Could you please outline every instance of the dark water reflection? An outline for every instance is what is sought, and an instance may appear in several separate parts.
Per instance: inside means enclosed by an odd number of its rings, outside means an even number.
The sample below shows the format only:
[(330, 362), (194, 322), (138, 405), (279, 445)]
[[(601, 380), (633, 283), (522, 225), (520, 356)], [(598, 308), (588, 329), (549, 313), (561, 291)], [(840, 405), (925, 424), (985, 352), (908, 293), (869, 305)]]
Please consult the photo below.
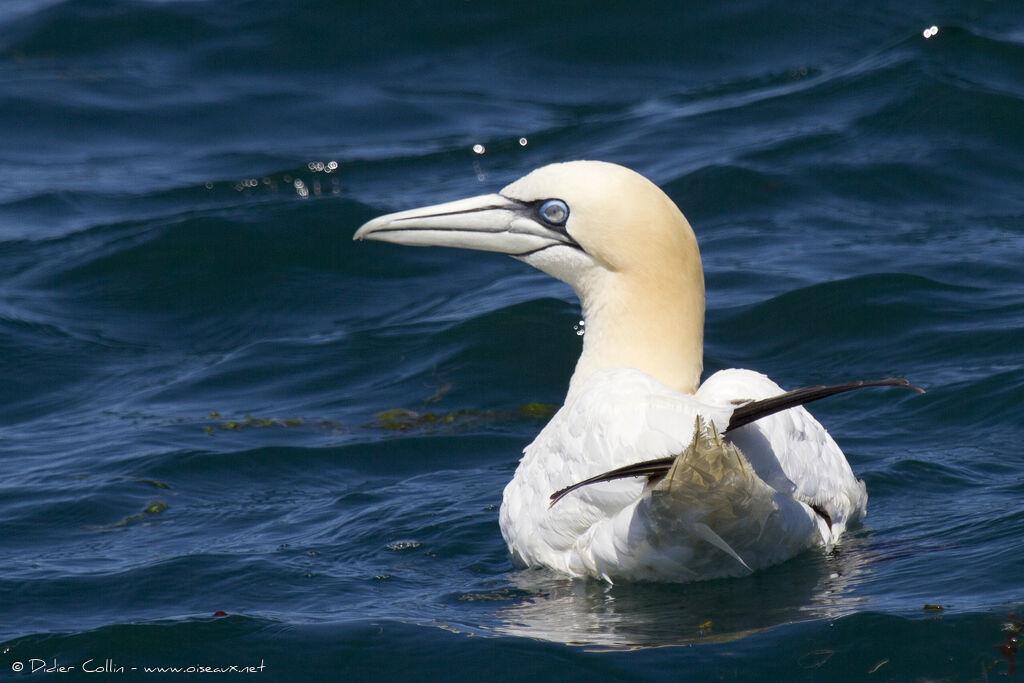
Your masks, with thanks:
[(686, 584), (626, 583), (611, 585), (595, 580), (563, 580), (546, 572), (525, 570), (511, 575), (512, 585), (526, 596), (499, 610), (497, 632), (561, 643), (606, 648), (632, 648), (728, 641), (783, 624), (800, 621), (837, 618), (865, 608), (866, 599), (856, 594), (854, 587), (865, 580), (876, 557), (870, 543), (856, 537), (828, 555), (812, 550), (782, 565), (739, 579), (724, 579)]

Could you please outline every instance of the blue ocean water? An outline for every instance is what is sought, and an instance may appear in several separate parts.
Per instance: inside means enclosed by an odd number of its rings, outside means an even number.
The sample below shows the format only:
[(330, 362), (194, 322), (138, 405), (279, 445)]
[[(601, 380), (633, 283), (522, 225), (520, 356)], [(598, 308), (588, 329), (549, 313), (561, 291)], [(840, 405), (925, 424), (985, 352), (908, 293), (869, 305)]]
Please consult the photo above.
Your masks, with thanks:
[[(146, 667), (255, 667), (260, 680), (648, 680), (989, 680), (1009, 676), (1017, 655), (1024, 582), (1024, 100), (1024, 14), (1015, 0), (865, 2), (839, 9), (811, 2), (573, 2), (525, 7), (510, 3), (217, 0), (6, 0), (0, 17), (0, 679), (30, 676), (149, 678)], [(739, 366), (764, 371), (786, 387), (899, 374), (928, 389), (926, 396), (862, 392), (813, 406), (869, 489), (868, 519), (832, 553), (811, 552), (749, 578), (679, 585), (579, 582), (512, 567), (497, 526), (497, 505), (521, 453), (562, 398), (580, 346), (577, 303), (568, 288), (511, 260), (488, 254), (351, 242), (356, 227), (380, 213), (496, 190), (536, 166), (578, 157), (630, 165), (662, 186), (688, 215), (701, 243), (709, 294), (705, 369)]]

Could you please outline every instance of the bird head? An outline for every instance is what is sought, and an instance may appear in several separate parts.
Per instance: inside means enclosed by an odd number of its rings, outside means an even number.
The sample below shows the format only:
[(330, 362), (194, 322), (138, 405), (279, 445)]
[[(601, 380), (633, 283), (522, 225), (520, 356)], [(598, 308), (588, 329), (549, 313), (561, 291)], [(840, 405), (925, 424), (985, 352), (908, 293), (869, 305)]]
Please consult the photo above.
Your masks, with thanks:
[(703, 274), (696, 238), (684, 215), (659, 187), (641, 175), (620, 165), (596, 161), (574, 161), (541, 167), (495, 193), (389, 214), (372, 220), (360, 227), (353, 237), (416, 246), (444, 246), (505, 253), (571, 285), (581, 300), (587, 328), (583, 357), (576, 373), (610, 365), (642, 368), (681, 390), (695, 390), (702, 364), (704, 297)]

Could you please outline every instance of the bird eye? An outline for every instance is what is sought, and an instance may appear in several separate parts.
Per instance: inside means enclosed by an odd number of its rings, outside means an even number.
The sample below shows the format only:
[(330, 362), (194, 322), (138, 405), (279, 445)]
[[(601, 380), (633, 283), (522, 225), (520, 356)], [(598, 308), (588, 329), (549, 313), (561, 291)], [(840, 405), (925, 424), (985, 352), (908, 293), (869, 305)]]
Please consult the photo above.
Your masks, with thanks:
[(567, 205), (564, 201), (557, 199), (552, 199), (543, 203), (540, 207), (539, 212), (542, 218), (548, 223), (554, 225), (563, 225), (567, 220), (569, 213), (569, 209)]

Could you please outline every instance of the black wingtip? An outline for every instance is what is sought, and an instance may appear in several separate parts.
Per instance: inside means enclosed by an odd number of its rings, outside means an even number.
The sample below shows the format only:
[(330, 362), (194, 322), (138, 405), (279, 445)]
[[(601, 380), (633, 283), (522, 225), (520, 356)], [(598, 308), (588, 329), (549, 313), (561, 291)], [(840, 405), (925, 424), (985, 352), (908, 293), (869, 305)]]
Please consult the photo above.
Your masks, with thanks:
[[(923, 388), (913, 385), (905, 378), (892, 377), (875, 380), (864, 380), (826, 386), (822, 385), (799, 388), (770, 398), (744, 403), (735, 409), (725, 432), (735, 429), (778, 412), (834, 395), (865, 388), (876, 387), (892, 387), (903, 388), (922, 394), (926, 393)], [(570, 485), (550, 495), (549, 509), (570, 492), (587, 485), (631, 477), (658, 477), (666, 475), (676, 456), (671, 456), (637, 463), (618, 468)]]
[(905, 378), (892, 377), (882, 379), (857, 381), (825, 386), (821, 385), (800, 388), (772, 397), (743, 404), (734, 411), (726, 431), (733, 430), (775, 413), (822, 399), (827, 397), (860, 389), (876, 387), (891, 387), (904, 388), (919, 393), (925, 393), (924, 389), (913, 385)]
[(911, 384), (906, 378), (893, 377), (877, 380), (866, 380), (858, 382), (848, 383), (859, 385), (853, 388), (881, 387), (890, 386), (901, 388), (905, 388), (914, 392), (922, 394), (926, 393), (925, 389)]
[(570, 485), (551, 494), (550, 498), (549, 509), (562, 498), (569, 493), (579, 488), (587, 485), (631, 477), (654, 476), (663, 476), (668, 470), (674, 460), (674, 456), (645, 461), (618, 468)]

